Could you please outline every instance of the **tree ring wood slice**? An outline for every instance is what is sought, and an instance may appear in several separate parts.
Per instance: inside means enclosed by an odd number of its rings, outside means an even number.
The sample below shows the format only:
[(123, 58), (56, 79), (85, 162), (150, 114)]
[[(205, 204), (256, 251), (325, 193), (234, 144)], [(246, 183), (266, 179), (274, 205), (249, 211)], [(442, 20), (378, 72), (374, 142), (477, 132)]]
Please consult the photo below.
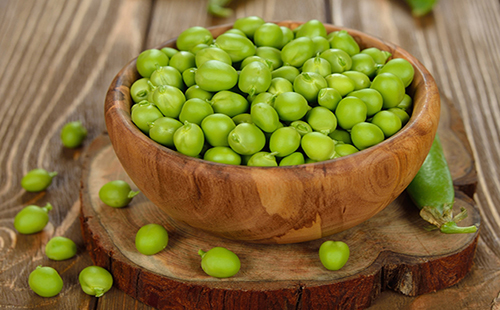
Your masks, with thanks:
[[(183, 225), (171, 219), (144, 196), (139, 193), (126, 208), (113, 208), (105, 205), (99, 200), (98, 193), (100, 187), (111, 180), (120, 179), (125, 180), (135, 187), (124, 171), (115, 155), (107, 135), (102, 135), (95, 140), (87, 151), (83, 169), (80, 194), (82, 205), (80, 221), (86, 246), (95, 264), (108, 269), (113, 274), (115, 286), (135, 298), (151, 306), (162, 309), (362, 309), (368, 307), (373, 299), (383, 290), (390, 289), (412, 296), (434, 291), (454, 285), (464, 277), (472, 266), (479, 233), (456, 235), (446, 235), (424, 229), (429, 226), (419, 216), (418, 211), (405, 193), (374, 217), (353, 228), (326, 238), (303, 243), (279, 245), (253, 244), (223, 239)], [(223, 246), (235, 252), (241, 260), (241, 271), (232, 278), (218, 279), (207, 276), (201, 268), (198, 249), (207, 250), (216, 246)], [(148, 256), (140, 254), (135, 247), (135, 234), (141, 226), (151, 223), (160, 223), (169, 231), (169, 243), (166, 249), (156, 255)], [(350, 246), (351, 255), (346, 265), (340, 271), (328, 271), (322, 265), (318, 256), (319, 247), (325, 240), (342, 240)], [(457, 190), (455, 209), (457, 213), (463, 206), (470, 215), (458, 225), (480, 225), (480, 216), (473, 200)]]

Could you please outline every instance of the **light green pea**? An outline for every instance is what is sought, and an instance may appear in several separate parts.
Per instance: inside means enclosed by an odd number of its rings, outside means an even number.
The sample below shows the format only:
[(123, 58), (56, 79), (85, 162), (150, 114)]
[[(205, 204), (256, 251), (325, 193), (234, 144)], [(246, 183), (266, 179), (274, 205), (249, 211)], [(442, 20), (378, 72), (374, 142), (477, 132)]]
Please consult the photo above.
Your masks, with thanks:
[(352, 97), (348, 96), (341, 100), (338, 105), (335, 111), (335, 115), (337, 116), (338, 125), (345, 130), (350, 130), (355, 124), (366, 121), (367, 110), (366, 106), (362, 100), (356, 97)]
[(377, 71), (378, 67), (377, 65), (371, 56), (370, 56), (366, 54), (361, 53), (351, 56), (352, 64), (351, 70), (363, 73), (368, 76), (368, 77), (373, 78)]
[(307, 157), (313, 160), (318, 161), (322, 161), (332, 159), (335, 154), (335, 144), (333, 140), (328, 136), (318, 132), (313, 132), (307, 134), (303, 136), (301, 142), (301, 146)]
[(327, 33), (326, 29), (325, 27), (321, 21), (314, 19), (313, 19), (304, 23), (296, 33), (296, 37), (307, 37), (312, 38), (320, 36), (321, 37), (325, 37), (326, 39)]
[(413, 102), (412, 98), (407, 94), (405, 92), (405, 94), (402, 100), (397, 106), (399, 108), (403, 109), (404, 111), (408, 111), (412, 108)]
[(253, 39), (256, 46), (260, 47), (265, 46), (277, 48), (281, 48), (283, 40), (283, 33), (281, 29), (277, 24), (273, 23), (265, 23), (255, 30)]
[(302, 68), (302, 72), (311, 72), (316, 73), (324, 77), (331, 74), (332, 72), (330, 63), (325, 59), (318, 56), (316, 56), (316, 57), (308, 59), (304, 64)]
[(241, 61), (247, 57), (254, 55), (256, 51), (256, 48), (253, 42), (247, 38), (243, 37), (243, 36), (231, 33), (226, 33), (217, 37), (215, 42), (217, 46), (228, 53), (233, 63)]
[(220, 91), (213, 96), (210, 102), (215, 113), (222, 113), (232, 117), (245, 112), (248, 110), (249, 104), (247, 100), (241, 95), (237, 93), (230, 91)]
[(318, 97), (317, 101), (319, 105), (327, 108), (332, 111), (336, 111), (335, 110), (338, 104), (342, 98), (341, 94), (335, 89), (330, 87), (328, 87), (321, 89), (318, 93)]
[(300, 165), (305, 163), (305, 160), (303, 154), (300, 152), (295, 152), (285, 157), (280, 161), (279, 166), (287, 166)]
[(160, 51), (164, 53), (164, 54), (168, 56), (169, 59), (174, 55), (179, 52), (177, 49), (170, 47), (164, 47), (163, 49), (162, 47)]
[(150, 129), (149, 125), (157, 119), (164, 116), (156, 106), (151, 103), (147, 101), (143, 101), (136, 104), (132, 107), (131, 115), (131, 119), (134, 124), (145, 134), (149, 134), (149, 129)]
[(378, 74), (383, 73), (391, 73), (399, 77), (402, 81), (405, 87), (409, 86), (413, 80), (414, 76), (414, 69), (411, 63), (405, 59), (401, 58), (390, 59), (379, 71)]
[(40, 207), (35, 205), (30, 205), (25, 207), (20, 211), (16, 215), (14, 219), (14, 227), (19, 233), (24, 234), (33, 234), (42, 231), (47, 224), (49, 220), (48, 213), (52, 209), (52, 205), (48, 202), (44, 207)]
[[(185, 93), (185, 96), (187, 100), (191, 99), (196, 98), (204, 100), (211, 100), (214, 94), (212, 92), (206, 91), (202, 89), (197, 85), (195, 84), (188, 88)], [(180, 114), (180, 110), (179, 108), (179, 112)]]
[(318, 94), (320, 90), (327, 87), (327, 81), (320, 74), (312, 72), (302, 72), (294, 81), (293, 85), (294, 91), (302, 95), (307, 101), (312, 103), (316, 103), (317, 101)]
[(306, 115), (309, 107), (307, 100), (301, 94), (294, 92), (286, 92), (277, 96), (275, 100), (274, 107), (278, 113), (280, 120), (287, 121), (294, 121), (299, 120)]
[(184, 83), (188, 88), (194, 85), (195, 85), (195, 75), (197, 68), (193, 67), (194, 68), (189, 68), (185, 70), (182, 74), (182, 78)]
[(242, 161), (241, 155), (238, 154), (229, 147), (221, 146), (217, 146), (207, 150), (204, 155), (204, 160), (225, 164), (236, 165), (240, 165)]
[(281, 56), (281, 51), (278, 49), (273, 47), (263, 46), (262, 47), (258, 47), (256, 50), (256, 55), (262, 58), (273, 65), (271, 69), (282, 67), (283, 63)]
[(337, 144), (335, 147), (335, 151), (336, 153), (335, 158), (341, 157), (353, 154), (360, 151), (357, 148), (350, 144)]
[(190, 51), (194, 47), (199, 44), (211, 44), (213, 40), (213, 36), (209, 30), (203, 27), (198, 26), (194, 26), (187, 29), (182, 32), (177, 39), (176, 44), (177, 48), (181, 51)]
[(93, 296), (97, 297), (101, 297), (108, 291), (112, 288), (113, 284), (113, 278), (110, 272), (103, 268), (98, 266), (88, 266), (81, 271), (79, 275), (79, 282), (83, 291), (87, 294)]
[(273, 153), (265, 152), (257, 152), (251, 156), (247, 163), (247, 166), (260, 167), (276, 167), (278, 166), (276, 158), (274, 154)]
[(253, 123), (259, 127), (262, 131), (267, 132), (272, 132), (279, 128), (280, 124), (279, 118), (278, 114), (274, 108), (268, 104), (264, 103), (257, 103), (254, 105), (252, 105), (250, 114), (252, 118)]
[(230, 117), (225, 114), (216, 113), (206, 116), (201, 123), (201, 127), (205, 135), (206, 141), (212, 146), (228, 146), (228, 136), (230, 132), (234, 129), (236, 125)]
[(334, 131), (337, 126), (337, 120), (335, 114), (330, 110), (322, 106), (318, 106), (311, 109), (308, 113), (306, 117), (308, 123), (314, 131), (317, 131), (327, 135)]
[(196, 124), (200, 125), (202, 121), (205, 117), (214, 113), (212, 106), (206, 101), (197, 98), (193, 98), (186, 101), (182, 107), (181, 111), (179, 115), (179, 121), (183, 123), (187, 122)]
[(166, 229), (162, 226), (158, 224), (146, 224), (139, 229), (136, 234), (135, 240), (135, 244), (136, 248), (141, 254), (148, 255), (153, 255), (158, 253), (164, 249), (168, 244), (168, 233)]
[(350, 133), (346, 131), (339, 128), (338, 128), (329, 134), (329, 137), (338, 142), (346, 144), (352, 144)]
[(409, 120), (410, 117), (409, 116), (407, 112), (400, 108), (396, 107), (397, 108), (391, 108), (387, 110), (398, 116), (401, 120), (402, 126), (406, 125), (406, 124)]
[(155, 89), (152, 98), (154, 104), (160, 111), (163, 115), (169, 117), (174, 118), (178, 118), (181, 110), (186, 100), (184, 93), (179, 89), (175, 87), (167, 85), (161, 85)]
[(231, 58), (228, 53), (221, 49), (215, 46), (212, 46), (201, 50), (196, 53), (195, 59), (196, 67), (199, 67), (209, 60), (216, 60), (220, 61), (229, 65), (232, 65), (232, 61)]
[(186, 70), (190, 68), (194, 67), (197, 65), (195, 61), (195, 55), (192, 53), (188, 51), (181, 51), (172, 56), (172, 57), (169, 62), (169, 66), (173, 67), (178, 70), (181, 74)]
[(285, 92), (292, 92), (293, 90), (293, 86), (291, 82), (284, 78), (276, 77), (278, 78), (273, 78), (269, 87), (267, 91), (268, 92), (260, 93), (263, 94), (270, 94), (268, 95), (270, 96), (266, 95), (267, 99), (271, 101), (271, 106), (274, 102), (274, 98), (278, 95)]
[(131, 187), (126, 181), (120, 180), (114, 180), (107, 183), (100, 188), (99, 193), (99, 197), (102, 202), (109, 206), (116, 208), (121, 208), (127, 206), (138, 193), (139, 195), (139, 191), (132, 191)]
[(350, 56), (345, 51), (338, 49), (328, 49), (320, 54), (320, 57), (324, 58), (330, 63), (331, 67), (332, 73), (341, 73), (350, 70), (352, 66), (352, 60)]
[(350, 78), (354, 82), (355, 86), (354, 91), (369, 88), (371, 84), (371, 81), (369, 77), (365, 74), (361, 72), (355, 71), (344, 71), (342, 74)]
[(250, 16), (246, 17), (240, 18), (236, 20), (233, 26), (233, 28), (240, 30), (249, 38), (253, 38), (255, 32), (259, 27), (265, 23), (265, 22), (261, 17), (255, 16)]
[(389, 57), (393, 55), (389, 52), (380, 50), (380, 49), (374, 47), (370, 47), (362, 50), (361, 53), (363, 53), (371, 56), (376, 63), (380, 65), (384, 65)]
[(223, 90), (229, 90), (237, 84), (238, 80), (238, 74), (232, 66), (220, 61), (216, 60), (209, 60), (204, 63), (200, 66), (196, 72), (195, 77), (196, 84), (202, 89), (209, 92), (215, 92)]
[(362, 100), (365, 104), (367, 108), (367, 116), (370, 117), (374, 115), (382, 109), (383, 103), (383, 99), (381, 94), (377, 90), (370, 88), (365, 88), (367, 89), (362, 89), (354, 91), (348, 94), (348, 96), (356, 97)]
[(241, 267), (241, 263), (237, 255), (233, 252), (225, 248), (221, 247), (215, 247), (206, 252), (205, 252), (200, 249), (198, 253), (201, 257), (201, 266), (204, 272), (210, 276), (218, 278), (226, 278), (231, 277), (237, 274)]
[(348, 32), (344, 30), (340, 30), (332, 33), (333, 34), (331, 38), (330, 44), (331, 48), (334, 48), (343, 50), (351, 56), (358, 54), (360, 52), (360, 48), (358, 44), (355, 40)]
[(159, 67), (151, 74), (150, 78), (150, 82), (155, 86), (165, 85), (169, 85), (183, 90), (185, 86), (184, 85), (181, 73), (175, 68), (171, 66), (166, 66), (162, 67)]
[(301, 37), (293, 40), (283, 47), (281, 53), (282, 59), (284, 64), (293, 66), (298, 68), (302, 66), (306, 60), (314, 56), (314, 45), (311, 39), (307, 37)]
[(288, 43), (294, 39), (294, 34), (292, 30), (287, 27), (283, 26), (280, 26), (281, 31), (282, 29), (283, 36), (283, 40), (281, 45), (282, 47), (286, 45)]
[(193, 123), (185, 122), (183, 126), (176, 130), (174, 134), (174, 144), (178, 152), (188, 156), (194, 157), (199, 155), (203, 149), (205, 140), (203, 132), (201, 128), (197, 124)]
[(294, 127), (281, 127), (273, 132), (271, 136), (269, 141), (269, 145), (270, 151), (279, 157), (284, 157), (289, 155), (296, 151), (300, 147), (301, 136), (298, 132)]
[(354, 90), (356, 86), (353, 80), (347, 76), (342, 74), (337, 73), (333, 73), (333, 74), (326, 76), (325, 79), (327, 83), (329, 88), (333, 88), (337, 90), (340, 94), (343, 97)]
[(182, 126), (182, 123), (176, 119), (169, 117), (163, 117), (154, 121), (150, 126), (149, 137), (154, 141), (170, 148), (174, 148), (173, 136), (176, 130)]
[(402, 128), (402, 124), (401, 120), (397, 115), (390, 111), (385, 110), (379, 112), (373, 116), (371, 122), (379, 127), (383, 131), (386, 138), (390, 137), (396, 133)]
[(245, 93), (251, 95), (260, 93), (266, 91), (269, 87), (271, 83), (272, 77), (271, 70), (265, 65), (259, 62), (252, 62), (243, 68), (239, 76), (238, 85), (239, 89)]
[(52, 183), (53, 178), (57, 175), (57, 172), (49, 172), (46, 170), (41, 168), (37, 168), (29, 171), (21, 180), (21, 185), (26, 191), (31, 192), (39, 192), (44, 190), (49, 187)]
[(48, 258), (54, 260), (59, 261), (69, 259), (75, 256), (77, 252), (77, 247), (75, 243), (70, 239), (65, 237), (59, 236), (51, 238), (45, 247), (45, 253)]
[(370, 87), (376, 90), (382, 95), (383, 101), (383, 108), (387, 109), (398, 106), (404, 98), (405, 92), (405, 87), (401, 79), (397, 76), (391, 73), (386, 72), (380, 73), (374, 78)]
[(286, 79), (292, 83), (293, 83), (295, 79), (300, 73), (299, 69), (295, 67), (291, 66), (283, 66), (281, 67), (276, 69), (272, 71), (272, 78), (280, 77)]
[(149, 78), (143, 78), (136, 80), (132, 85), (130, 89), (130, 93), (133, 101), (136, 103), (147, 99), (149, 92), (153, 91), (152, 90), (151, 87), (149, 83)]
[(351, 133), (351, 137), (353, 144), (357, 149), (362, 150), (366, 149), (377, 144), (381, 142), (385, 139), (383, 131), (375, 124), (365, 122), (361, 122), (352, 127)]
[(63, 287), (63, 280), (55, 269), (51, 267), (38, 266), (35, 270), (31, 272), (29, 276), (28, 283), (31, 289), (38, 295), (42, 297), (53, 297), (60, 293)]
[(266, 140), (264, 133), (255, 125), (250, 123), (240, 123), (229, 133), (228, 140), (230, 147), (237, 153), (241, 155), (251, 155), (261, 151), (264, 146), (265, 146)]
[(330, 49), (330, 45), (328, 40), (324, 37), (318, 36), (311, 38), (313, 42), (314, 48), (314, 55), (318, 55), (327, 50)]
[(313, 131), (310, 125), (306, 122), (301, 120), (297, 120), (290, 123), (290, 127), (295, 128), (298, 133), (302, 136), (303, 136), (308, 133), (313, 132)]

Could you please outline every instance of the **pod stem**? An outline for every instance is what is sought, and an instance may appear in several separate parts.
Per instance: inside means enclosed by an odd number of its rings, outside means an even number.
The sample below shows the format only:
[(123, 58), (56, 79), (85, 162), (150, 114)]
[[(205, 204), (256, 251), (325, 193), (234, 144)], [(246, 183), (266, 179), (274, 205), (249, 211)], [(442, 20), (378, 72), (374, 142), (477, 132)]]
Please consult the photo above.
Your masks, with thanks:
[(136, 195), (140, 193), (140, 191), (130, 191), (127, 196), (128, 198), (132, 198), (136, 196)]
[(477, 227), (473, 225), (471, 226), (465, 227), (461, 227), (457, 226), (456, 222), (452, 221), (446, 223), (440, 227), (440, 231), (443, 233), (450, 234), (469, 233), (474, 233), (477, 231)]
[(466, 233), (474, 233), (477, 231), (477, 227), (473, 225), (466, 227), (459, 227), (456, 223), (466, 218), (467, 216), (467, 210), (464, 208), (462, 208), (460, 213), (453, 217), (452, 210), (453, 203), (448, 203), (443, 206), (443, 212), (441, 213), (437, 208), (429, 206), (424, 206), (420, 212), (420, 216), (425, 220), (433, 225), (437, 228), (443, 233), (449, 234)]
[(48, 175), (52, 178), (56, 176), (58, 174), (57, 171), (52, 171), (54, 172), (49, 172)]
[(48, 203), (43, 207), (42, 208), (43, 210), (48, 213), (50, 211), (54, 208), (53, 207), (50, 203)]
[(198, 253), (202, 258), (206, 253), (206, 252), (200, 249), (198, 252)]

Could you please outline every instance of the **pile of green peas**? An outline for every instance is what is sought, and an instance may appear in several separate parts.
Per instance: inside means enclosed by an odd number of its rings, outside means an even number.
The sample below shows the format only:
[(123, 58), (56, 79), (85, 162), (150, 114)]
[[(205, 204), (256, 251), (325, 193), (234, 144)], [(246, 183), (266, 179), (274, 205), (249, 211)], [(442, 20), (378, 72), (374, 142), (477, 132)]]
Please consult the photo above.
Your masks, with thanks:
[(390, 59), (391, 53), (373, 47), (362, 49), (351, 35), (344, 30), (327, 33), (325, 26), (319, 20), (311, 20), (292, 30), (286, 27), (266, 22), (261, 17), (251, 16), (238, 19), (232, 28), (215, 38), (207, 28), (195, 26), (182, 32), (176, 42), (176, 48), (148, 49), (139, 54), (136, 63), (137, 71), (142, 77), (133, 83), (130, 90), (132, 99), (131, 118), (138, 128), (153, 140), (182, 154), (224, 164), (255, 166), (287, 166), (322, 161), (349, 155), (377, 144), (397, 133), (409, 120), (412, 106), (412, 98), (405, 92), (414, 77), (414, 69), (410, 62), (401, 58)]

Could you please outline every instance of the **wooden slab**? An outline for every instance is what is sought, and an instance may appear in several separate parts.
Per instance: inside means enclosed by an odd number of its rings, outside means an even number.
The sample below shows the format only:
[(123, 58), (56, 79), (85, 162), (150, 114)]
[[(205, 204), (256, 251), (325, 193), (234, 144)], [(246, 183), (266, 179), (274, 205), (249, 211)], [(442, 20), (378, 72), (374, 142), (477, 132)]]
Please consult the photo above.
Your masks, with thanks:
[[(391, 289), (406, 295), (414, 296), (438, 290), (455, 284), (463, 278), (471, 268), (479, 234), (447, 235), (424, 229), (427, 225), (419, 216), (416, 208), (404, 193), (384, 210), (369, 220), (344, 232), (326, 238), (304, 243), (281, 245), (263, 245), (242, 243), (219, 238), (178, 224), (172, 220), (143, 195), (138, 195), (128, 207), (121, 209), (114, 209), (103, 204), (98, 197), (99, 188), (107, 182), (116, 179), (124, 179), (132, 184), (116, 157), (107, 136), (103, 135), (95, 140), (87, 152), (81, 183), (81, 225), (87, 248), (95, 264), (106, 268), (112, 272), (117, 287), (133, 297), (151, 306), (163, 309), (362, 309), (368, 307), (373, 299), (383, 290)], [(223, 246), (235, 252), (241, 258), (242, 268), (237, 275), (228, 279), (216, 279), (205, 275), (200, 266), (199, 249), (207, 250), (215, 246)], [(135, 234), (140, 227), (149, 223), (161, 223), (169, 230), (170, 240), (165, 250), (153, 256), (146, 256), (137, 252), (134, 244)], [(319, 246), (326, 240), (342, 240), (350, 246), (351, 256), (344, 268), (338, 271), (327, 271), (321, 264), (318, 257)], [(480, 225), (480, 216), (474, 203), (467, 195), (457, 190), (455, 209), (466, 207), (470, 216), (459, 225)], [(442, 140), (447, 141), (446, 136), (441, 136)]]

